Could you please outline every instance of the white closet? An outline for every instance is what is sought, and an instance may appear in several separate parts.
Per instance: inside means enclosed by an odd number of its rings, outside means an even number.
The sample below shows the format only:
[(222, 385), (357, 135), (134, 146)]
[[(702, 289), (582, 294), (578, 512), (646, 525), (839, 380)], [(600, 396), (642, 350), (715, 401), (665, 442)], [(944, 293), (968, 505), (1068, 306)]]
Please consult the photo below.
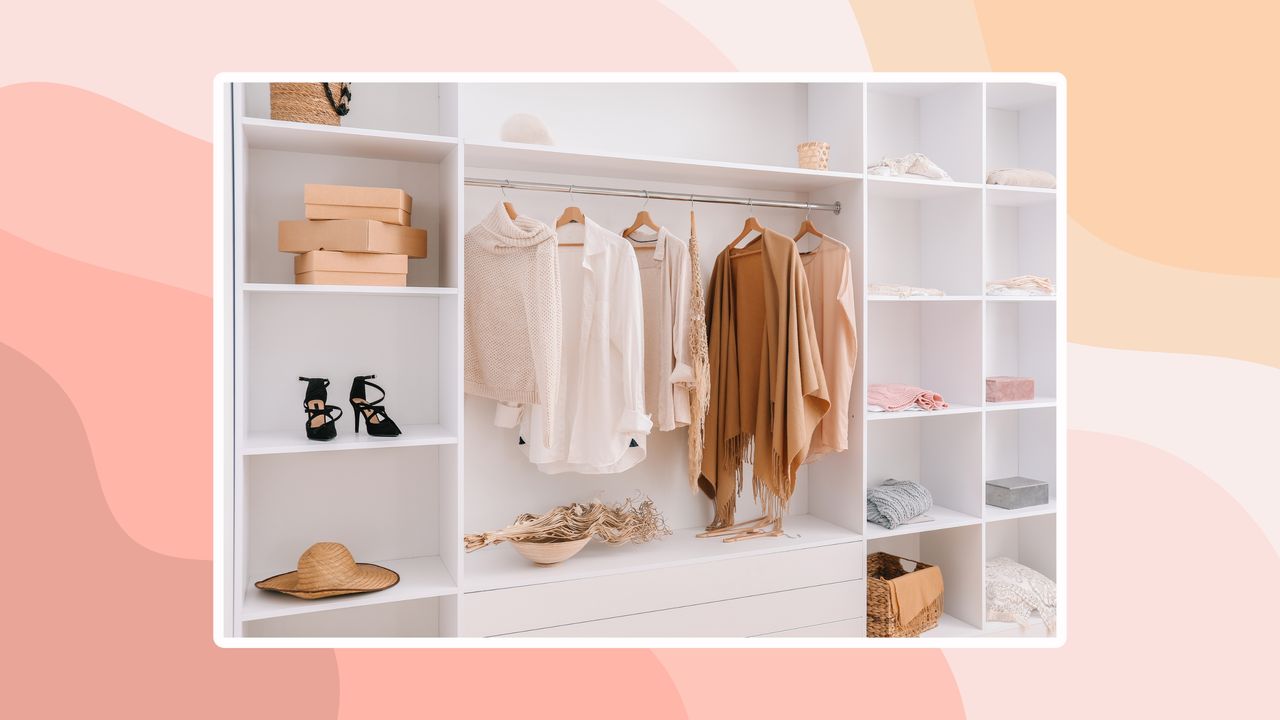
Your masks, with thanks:
[[(1005, 554), (1057, 578), (1057, 513), (1063, 486), (1063, 369), (1064, 202), (1059, 191), (985, 186), (986, 170), (1021, 165), (1061, 172), (1057, 88), (1023, 82), (904, 83), (868, 75), (843, 83), (353, 83), (352, 111), (338, 128), (272, 121), (264, 83), (228, 84), (228, 117), (220, 148), (227, 170), (221, 207), (229, 278), (222, 290), (229, 408), (221, 490), (223, 636), (226, 644), (298, 644), (301, 638), (379, 637), (369, 642), (432, 646), (447, 637), (862, 637), (865, 633), (865, 553), (881, 549), (941, 566), (946, 583), (946, 618), (929, 636), (1036, 635), (983, 619), (983, 562)], [(609, 476), (543, 475), (520, 454), (514, 431), (492, 425), (493, 401), (462, 395), (462, 234), (503, 198), (498, 189), (465, 184), (466, 177), (840, 205), (840, 213), (812, 210), (813, 223), (851, 248), (860, 343), (848, 450), (804, 467), (782, 537), (729, 544), (693, 537), (711, 517), (711, 503), (687, 488), (685, 430), (650, 435), (646, 460), (628, 472)], [(302, 218), (306, 182), (403, 188), (414, 197), (412, 224), (429, 232), (429, 258), (411, 261), (408, 288), (293, 285), (292, 256), (276, 251), (276, 222)], [(615, 502), (641, 491), (653, 499), (675, 534), (644, 545), (610, 547), (596, 541), (559, 567), (535, 567), (504, 545), (463, 554), (462, 534), (502, 528), (518, 514), (597, 497)], [(306, 601), (255, 589), (252, 582), (294, 568), (300, 552), (321, 539), (344, 543), (357, 558), (399, 571), (402, 582), (382, 592)], [(329, 402), (344, 405), (352, 375), (373, 373), (387, 390), (386, 409), (406, 432), (393, 440), (353, 434), (347, 417), (328, 444), (304, 438), (300, 375), (331, 378)], [(888, 530), (865, 523), (865, 490), (889, 477), (920, 480), (935, 496), (934, 523)], [(696, 204), (704, 281), (717, 255), (751, 213), (776, 230), (792, 234), (806, 214), (802, 209)], [(940, 391), (952, 406), (938, 413), (866, 416), (866, 385), (902, 381)], [(1056, 501), (1027, 512), (984, 507), (984, 480), (1016, 474), (1049, 480)], [(920, 150), (952, 174), (954, 183), (865, 176), (867, 163)], [(579, 195), (572, 201), (599, 224), (618, 230), (629, 225), (644, 199)], [(986, 375), (1033, 375), (1039, 396), (1034, 402), (993, 407), (983, 402)], [(1048, 275), (1060, 288), (1057, 297), (984, 297), (984, 282), (1025, 273)], [(517, 111), (537, 114), (550, 129), (555, 147), (501, 143), (500, 124)], [(507, 190), (519, 212), (552, 223), (570, 200), (564, 193)], [(647, 207), (656, 220), (683, 237), (689, 232), (689, 201), (654, 200)], [(944, 298), (867, 298), (868, 281), (943, 288)], [(832, 144), (829, 171), (797, 170), (795, 145), (812, 139)], [(740, 520), (756, 516), (746, 489), (737, 509)]]

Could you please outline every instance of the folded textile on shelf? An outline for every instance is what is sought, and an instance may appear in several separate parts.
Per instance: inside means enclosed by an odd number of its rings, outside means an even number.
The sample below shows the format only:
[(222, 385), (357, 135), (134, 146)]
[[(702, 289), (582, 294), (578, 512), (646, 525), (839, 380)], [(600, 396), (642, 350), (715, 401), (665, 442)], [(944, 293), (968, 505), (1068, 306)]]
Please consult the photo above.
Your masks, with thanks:
[(868, 286), (868, 294), (872, 295), (904, 297), (919, 297), (934, 296), (939, 297), (944, 295), (943, 291), (938, 289), (918, 287), (900, 284), (880, 283), (873, 283)]
[(869, 175), (891, 176), (913, 175), (935, 180), (952, 181), (951, 176), (922, 153), (916, 152), (904, 156), (900, 158), (883, 158), (877, 163), (868, 166), (867, 171)]
[(933, 507), (932, 495), (927, 488), (913, 481), (901, 481), (889, 478), (881, 485), (868, 489), (866, 520), (891, 530), (900, 525), (908, 523), (921, 516)]
[(1042, 574), (1007, 557), (998, 557), (987, 561), (985, 573), (986, 579), (987, 619), (992, 621), (1015, 622), (1024, 628), (1028, 627), (1032, 613), (1039, 613), (1050, 635), (1056, 633), (1056, 583)]
[(906, 409), (914, 405), (924, 410), (938, 410), (948, 408), (948, 404), (940, 394), (914, 386), (899, 384), (872, 384), (868, 386), (867, 397), (868, 407), (878, 406), (885, 411), (898, 411)]
[(1051, 189), (1056, 188), (1056, 177), (1048, 171), (1019, 168), (993, 170), (988, 173), (987, 184), (1013, 186), (1047, 188)]
[(986, 282), (986, 295), (1054, 295), (1054, 284), (1049, 278), (1035, 275), (1021, 275), (1009, 279)]

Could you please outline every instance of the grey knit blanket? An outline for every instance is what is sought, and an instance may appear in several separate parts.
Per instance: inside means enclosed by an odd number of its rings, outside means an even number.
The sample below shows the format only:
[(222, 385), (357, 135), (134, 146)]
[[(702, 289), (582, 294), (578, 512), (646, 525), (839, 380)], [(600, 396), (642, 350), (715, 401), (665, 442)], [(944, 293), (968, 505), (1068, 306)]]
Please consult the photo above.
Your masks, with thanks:
[(933, 503), (931, 494), (924, 486), (912, 481), (899, 481), (891, 478), (886, 480), (882, 485), (869, 489), (867, 500), (867, 520), (888, 529), (892, 529), (928, 511)]

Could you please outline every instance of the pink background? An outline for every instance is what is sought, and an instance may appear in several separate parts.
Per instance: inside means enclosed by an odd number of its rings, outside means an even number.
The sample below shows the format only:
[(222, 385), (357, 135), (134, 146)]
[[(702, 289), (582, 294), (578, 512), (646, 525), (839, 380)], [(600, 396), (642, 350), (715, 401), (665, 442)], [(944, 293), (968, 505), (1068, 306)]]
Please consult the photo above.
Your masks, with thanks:
[[(0, 376), (7, 395), (0, 418), (5, 517), (5, 715), (71, 716), (113, 706), (136, 716), (366, 717), (425, 706), (448, 716), (571, 716), (620, 705), (614, 716), (676, 717), (865, 715), (871, 717), (1254, 716), (1270, 712), (1277, 625), (1270, 615), (1280, 588), (1280, 475), (1274, 463), (1280, 381), (1280, 244), (1272, 214), (1279, 145), (1269, 71), (1280, 63), (1270, 31), (1278, 18), (1256, 16), (1255, 3), (973, 2), (888, 3), (871, 0), (795, 0), (749, 11), (731, 0), (598, 2), (310, 3), (305, 10), (234, 0), (200, 8), (128, 0), (114, 4), (51, 2), (8, 10), (0, 67)], [(211, 641), (211, 83), (218, 70), (359, 70), (1048, 70), (1064, 72), (1069, 85), (1070, 239), (1069, 408), (1071, 638), (1061, 651), (660, 651), (228, 651)], [(618, 37), (661, 40), (662, 53), (618, 52)]]

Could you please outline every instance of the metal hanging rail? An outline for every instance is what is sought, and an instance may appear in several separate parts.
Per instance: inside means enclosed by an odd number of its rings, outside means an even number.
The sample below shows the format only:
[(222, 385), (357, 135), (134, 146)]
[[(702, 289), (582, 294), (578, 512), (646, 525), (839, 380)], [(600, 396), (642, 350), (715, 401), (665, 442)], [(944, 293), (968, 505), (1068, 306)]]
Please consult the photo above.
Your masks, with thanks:
[(747, 206), (830, 211), (837, 215), (841, 212), (842, 204), (838, 201), (830, 204), (760, 199), (741, 197), (708, 195), (652, 190), (642, 190), (524, 181), (514, 181), (503, 179), (466, 177), (463, 182), (469, 186), (595, 195), (683, 201), (703, 203), (743, 205)]

